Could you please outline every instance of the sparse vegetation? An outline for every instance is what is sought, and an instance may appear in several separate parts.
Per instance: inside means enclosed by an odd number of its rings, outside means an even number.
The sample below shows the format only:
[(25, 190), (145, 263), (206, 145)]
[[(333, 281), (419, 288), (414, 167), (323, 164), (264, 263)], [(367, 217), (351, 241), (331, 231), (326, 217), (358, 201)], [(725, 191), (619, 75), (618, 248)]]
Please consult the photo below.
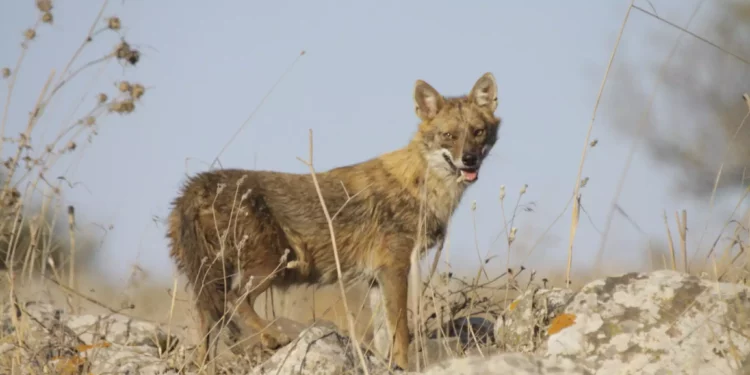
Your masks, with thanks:
[[(59, 330), (35, 318), (26, 310), (26, 302), (43, 300), (77, 313), (120, 314), (163, 326), (167, 333), (156, 346), (161, 359), (175, 370), (210, 369), (227, 374), (250, 369), (274, 353), (260, 348), (255, 337), (246, 337), (232, 349), (220, 345), (221, 355), (208, 363), (196, 357), (197, 323), (190, 294), (184, 291), (185, 280), (175, 277), (171, 286), (154, 284), (147, 273), (135, 264), (129, 282), (124, 288), (109, 287), (96, 272), (92, 261), (107, 231), (83, 229), (80, 217), (87, 214), (65, 204), (65, 191), (77, 185), (67, 179), (60, 163), (80, 151), (83, 143), (92, 142), (109, 115), (128, 116), (148, 99), (148, 83), (120, 80), (107, 92), (84, 92), (80, 107), (70, 108), (69, 117), (46, 112), (57, 97), (74, 94), (64, 90), (70, 82), (85, 77), (92, 67), (115, 62), (131, 70), (149, 62), (122, 32), (127, 20), (108, 14), (106, 0), (65, 67), (49, 72), (32, 72), (46, 78), (32, 109), (15, 107), (15, 88), (26, 83), (22, 78), (28, 52), (39, 38), (54, 36), (56, 4), (49, 0), (36, 0), (37, 20), (14, 36), (20, 43), (13, 66), (0, 66), (4, 99), (0, 121), (0, 155), (10, 154), (0, 168), (0, 300), (11, 323), (0, 330), (0, 373), (15, 374), (55, 372), (69, 374), (84, 373), (98, 351), (111, 345), (104, 339), (89, 345), (82, 342), (78, 333)], [(747, 79), (750, 75), (749, 49), (735, 46), (750, 36), (750, 6), (742, 2), (727, 3), (724, 17), (708, 39), (682, 25), (683, 38), (695, 40), (695, 49), (708, 43), (715, 52), (697, 62), (704, 68), (720, 73), (726, 57), (745, 67), (745, 76), (729, 78), (734, 84), (729, 91), (719, 80), (691, 80), (696, 67), (687, 58), (668, 70), (661, 66), (653, 81), (670, 90), (668, 94), (709, 115), (694, 117), (692, 124), (717, 145), (711, 154), (658, 130), (647, 135), (627, 128), (624, 133), (634, 137), (643, 137), (655, 158), (683, 172), (682, 192), (709, 201), (712, 208), (716, 199), (740, 198), (717, 234), (707, 233), (685, 210), (664, 214), (664, 240), (654, 239), (640, 257), (648, 257), (654, 269), (677, 269), (706, 279), (746, 284), (750, 267), (750, 210), (739, 215), (749, 191), (745, 175), (750, 153), (741, 145), (750, 139), (747, 129), (750, 115)], [(463, 275), (449, 267), (441, 267), (442, 246), (426, 258), (418, 297), (410, 306), (411, 356), (420, 370), (434, 363), (428, 342), (439, 342), (449, 357), (492, 354), (513, 346), (506, 337), (493, 337), (492, 330), (482, 329), (485, 318), (492, 322), (515, 308), (511, 301), (533, 288), (568, 287), (576, 289), (592, 279), (597, 270), (572, 269), (576, 231), (585, 211), (587, 178), (582, 171), (590, 149), (601, 146), (591, 131), (601, 95), (609, 78), (609, 67), (597, 99), (570, 201), (548, 229), (569, 213), (571, 218), (567, 266), (551, 271), (528, 270), (524, 264), (547, 231), (518, 260), (511, 260), (511, 250), (518, 251), (517, 234), (525, 229), (516, 225), (518, 216), (534, 210), (526, 198), (534, 186), (521, 185), (512, 207), (507, 207), (506, 186), (500, 186), (502, 234), (506, 259), (477, 248), (478, 268)], [(294, 286), (282, 294), (272, 288), (257, 301), (258, 311), (264, 311), (267, 319), (285, 318), (308, 325), (329, 321), (352, 336), (360, 366), (366, 370), (364, 355), (372, 350), (374, 320), (366, 299), (368, 284), (341, 285), (319, 289)], [(9, 112), (30, 112), (20, 135), (8, 134)], [(553, 322), (540, 322), (540, 328), (556, 332), (573, 323), (575, 316), (562, 314)], [(31, 139), (42, 129), (52, 129), (56, 135), (48, 144), (36, 144)], [(629, 96), (650, 98), (649, 91), (634, 85), (623, 90)], [(702, 231), (708, 240), (692, 245), (687, 237), (690, 230)], [(645, 99), (647, 109), (637, 130), (650, 127), (651, 102)], [(31, 337), (41, 329), (55, 338), (41, 345)], [(693, 114), (673, 113), (671, 121), (682, 123)], [(97, 50), (99, 57), (85, 62), (82, 51)], [(653, 13), (659, 22), (668, 22), (649, 10), (632, 6), (627, 11)], [(603, 234), (605, 238), (616, 208), (614, 204)], [(620, 75), (635, 75), (635, 68), (621, 68)], [(695, 256), (696, 248), (707, 253), (702, 263)], [(466, 317), (476, 319), (467, 327), (460, 324)], [(600, 249), (596, 269), (605, 261)], [(462, 331), (468, 340), (451, 339)], [(329, 223), (336, 214), (325, 212)], [(306, 164), (313, 171), (312, 154)], [(711, 126), (700, 127), (707, 117)], [(613, 50), (610, 63), (619, 58)], [(223, 328), (226, 322), (218, 322), (215, 329)], [(624, 20), (619, 36), (626, 32)], [(623, 119), (632, 124), (632, 114)], [(699, 93), (685, 99), (686, 93)]]

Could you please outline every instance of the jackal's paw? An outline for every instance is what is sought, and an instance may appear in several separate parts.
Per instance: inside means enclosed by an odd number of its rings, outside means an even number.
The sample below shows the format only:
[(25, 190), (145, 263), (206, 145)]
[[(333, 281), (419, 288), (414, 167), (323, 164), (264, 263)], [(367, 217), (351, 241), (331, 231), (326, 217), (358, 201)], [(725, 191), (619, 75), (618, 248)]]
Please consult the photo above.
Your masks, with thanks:
[(265, 333), (261, 333), (261, 343), (264, 347), (269, 349), (274, 350), (278, 349), (292, 342), (288, 335), (281, 333), (275, 334)]

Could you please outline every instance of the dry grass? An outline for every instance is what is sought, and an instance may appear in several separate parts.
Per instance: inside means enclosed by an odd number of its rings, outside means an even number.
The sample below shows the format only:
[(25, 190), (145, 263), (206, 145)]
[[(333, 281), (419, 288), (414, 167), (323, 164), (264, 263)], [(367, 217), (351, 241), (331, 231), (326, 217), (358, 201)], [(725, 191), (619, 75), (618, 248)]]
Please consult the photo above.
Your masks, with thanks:
[[(2, 163), (2, 185), (0, 192), (0, 263), (3, 300), (13, 306), (27, 298), (41, 293), (58, 296), (58, 303), (75, 311), (82, 307), (81, 289), (85, 286), (80, 279), (89, 264), (96, 246), (93, 235), (80, 230), (76, 223), (75, 207), (64, 205), (63, 195), (65, 190), (74, 186), (60, 170), (62, 162), (77, 152), (79, 144), (93, 138), (106, 118), (113, 114), (125, 115), (134, 111), (146, 92), (143, 84), (121, 82), (119, 92), (102, 92), (90, 98), (90, 92), (83, 93), (81, 101), (65, 115), (47, 111), (63, 94), (76, 95), (65, 91), (72, 81), (84, 77), (90, 68), (116, 62), (125, 67), (134, 67), (140, 62), (140, 52), (127, 43), (120, 33), (121, 21), (116, 17), (102, 18), (108, 2), (103, 3), (87, 34), (64, 66), (49, 72), (33, 72), (47, 77), (32, 108), (25, 109), (29, 114), (24, 127), (17, 137), (7, 134), (10, 113), (22, 110), (13, 105), (17, 86), (25, 83), (18, 78), (25, 67), (28, 51), (36, 47), (35, 42), (40, 36), (54, 37), (51, 26), (54, 22), (55, 8), (50, 0), (37, 0), (36, 5), (38, 10), (36, 22), (23, 32), (17, 60), (14, 66), (2, 68), (3, 82), (7, 83), (0, 127), (0, 152), (13, 155)], [(25, 334), (29, 332), (28, 327), (17, 326), (12, 336), (3, 331), (1, 341), (29, 351), (39, 349), (27, 347)], [(42, 370), (33, 368), (17, 353), (7, 364), (14, 374), (22, 370), (36, 373)], [(51, 131), (56, 133), (51, 142), (37, 145), (31, 141), (37, 133)], [(81, 61), (83, 50), (97, 50), (100, 57), (89, 61)], [(14, 322), (18, 323), (14, 313)]]
[[(83, 76), (91, 67), (115, 61), (127, 67), (136, 67), (140, 62), (140, 52), (120, 36), (123, 21), (116, 17), (103, 18), (106, 1), (80, 46), (61, 70), (41, 73), (48, 76), (22, 134), (17, 139), (5, 135), (15, 87), (23, 83), (17, 80), (28, 50), (34, 47), (34, 39), (51, 31), (48, 25), (54, 21), (54, 9), (48, 1), (38, 0), (38, 20), (25, 31), (16, 64), (1, 71), (7, 87), (0, 128), (0, 149), (11, 147), (13, 156), (3, 163), (0, 196), (0, 265), (3, 269), (2, 301), (12, 306), (21, 301), (42, 300), (81, 313), (119, 313), (167, 327), (168, 331), (184, 337), (188, 348), (198, 342), (197, 317), (184, 280), (175, 278), (170, 286), (158, 284), (136, 266), (127, 286), (123, 288), (107, 285), (96, 272), (86, 267), (96, 247), (93, 236), (77, 228), (75, 208), (64, 206), (62, 195), (70, 185), (66, 179), (49, 175), (58, 162), (77, 151), (80, 140), (94, 134), (107, 116), (113, 114), (126, 115), (136, 110), (146, 91), (143, 83), (118, 81), (116, 91), (100, 93), (80, 103), (90, 106), (81, 115), (78, 107), (71, 109), (69, 118), (49, 145), (31, 148), (31, 140), (46, 114), (45, 110), (70, 81)], [(550, 226), (566, 213), (572, 203), (567, 267), (546, 271), (530, 270), (523, 266), (541, 239), (531, 246), (520, 261), (511, 262), (511, 251), (518, 246), (516, 220), (528, 187), (521, 188), (510, 214), (506, 212), (504, 186), (500, 195), (506, 256), (505, 263), (476, 247), (479, 268), (461, 273), (449, 265), (440, 268), (441, 245), (431, 262), (416, 299), (410, 299), (410, 318), (414, 349), (410, 356), (421, 369), (436, 361), (424, 348), (430, 339), (440, 342), (448, 357), (458, 357), (470, 354), (483, 355), (503, 350), (503, 338), (488, 340), (479, 332), (471, 332), (471, 342), (456, 346), (450, 338), (448, 323), (462, 317), (483, 317), (493, 320), (502, 315), (511, 301), (534, 285), (578, 288), (596, 276), (602, 265), (601, 250), (594, 268), (590, 270), (572, 270), (575, 235), (578, 229), (584, 187), (589, 179), (581, 177), (588, 150), (597, 144), (590, 137), (599, 102), (607, 80), (608, 68), (595, 103), (572, 196), (566, 207)], [(687, 242), (688, 216), (685, 210), (675, 214), (673, 224), (664, 212), (667, 240), (649, 250), (651, 269), (673, 268), (712, 279), (746, 284), (750, 261), (750, 210), (737, 219), (737, 212), (748, 192), (747, 188), (711, 246), (703, 263), (691, 262)], [(268, 320), (283, 317), (309, 325), (328, 320), (352, 335), (355, 352), (364, 364), (364, 349), (370, 350), (374, 327), (371, 310), (367, 302), (368, 285), (338, 285), (321, 289), (297, 287), (282, 295), (272, 289), (255, 306)], [(42, 349), (28, 347), (30, 328), (13, 316), (13, 332), (0, 332), (0, 343), (10, 343), (18, 350), (0, 360), (0, 373), (41, 372), (24, 360), (20, 352), (35, 353)], [(101, 57), (90, 61), (80, 61), (81, 51), (94, 48), (101, 48)], [(201, 363), (204, 369), (215, 366), (220, 371), (227, 356), (220, 356), (215, 363)], [(633, 6), (631, 2), (618, 36), (618, 44)], [(717, 192), (723, 164), (717, 172), (711, 201)], [(177, 367), (191, 366), (193, 358), (189, 354)], [(748, 114), (737, 127), (737, 134), (744, 126), (750, 111), (748, 101)], [(314, 174), (311, 149), (310, 159), (305, 162)], [(672, 235), (671, 224), (677, 228), (676, 242)], [(247, 366), (257, 363), (248, 354)], [(60, 348), (70, 346), (70, 342), (58, 342)], [(616, 45), (608, 65), (615, 59)], [(108, 44), (97, 44), (101, 39), (109, 40)], [(611, 212), (603, 238), (611, 222)]]

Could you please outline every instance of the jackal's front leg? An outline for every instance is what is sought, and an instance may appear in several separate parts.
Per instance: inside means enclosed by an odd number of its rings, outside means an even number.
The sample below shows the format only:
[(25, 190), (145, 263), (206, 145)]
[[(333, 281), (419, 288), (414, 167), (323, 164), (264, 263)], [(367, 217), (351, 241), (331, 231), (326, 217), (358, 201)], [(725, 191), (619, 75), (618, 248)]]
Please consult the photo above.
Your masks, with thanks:
[(404, 370), (408, 370), (408, 356), (409, 334), (407, 322), (408, 269), (393, 268), (391, 269), (384, 269), (380, 271), (377, 279), (383, 299), (388, 334), (391, 341), (391, 353), (395, 364)]

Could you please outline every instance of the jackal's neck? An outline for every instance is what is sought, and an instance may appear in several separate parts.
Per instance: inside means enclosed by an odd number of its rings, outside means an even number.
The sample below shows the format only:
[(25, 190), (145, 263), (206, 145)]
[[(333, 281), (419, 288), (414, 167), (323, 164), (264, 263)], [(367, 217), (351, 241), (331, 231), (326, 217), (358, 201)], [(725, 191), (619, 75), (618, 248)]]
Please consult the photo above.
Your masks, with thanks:
[(427, 152), (422, 143), (413, 141), (403, 148), (381, 156), (382, 163), (401, 184), (404, 190), (416, 199), (423, 203), (426, 211), (435, 215), (438, 220), (446, 224), (458, 205), (465, 189), (464, 185), (457, 182), (455, 177), (448, 177), (438, 174), (431, 168), (426, 156)]

